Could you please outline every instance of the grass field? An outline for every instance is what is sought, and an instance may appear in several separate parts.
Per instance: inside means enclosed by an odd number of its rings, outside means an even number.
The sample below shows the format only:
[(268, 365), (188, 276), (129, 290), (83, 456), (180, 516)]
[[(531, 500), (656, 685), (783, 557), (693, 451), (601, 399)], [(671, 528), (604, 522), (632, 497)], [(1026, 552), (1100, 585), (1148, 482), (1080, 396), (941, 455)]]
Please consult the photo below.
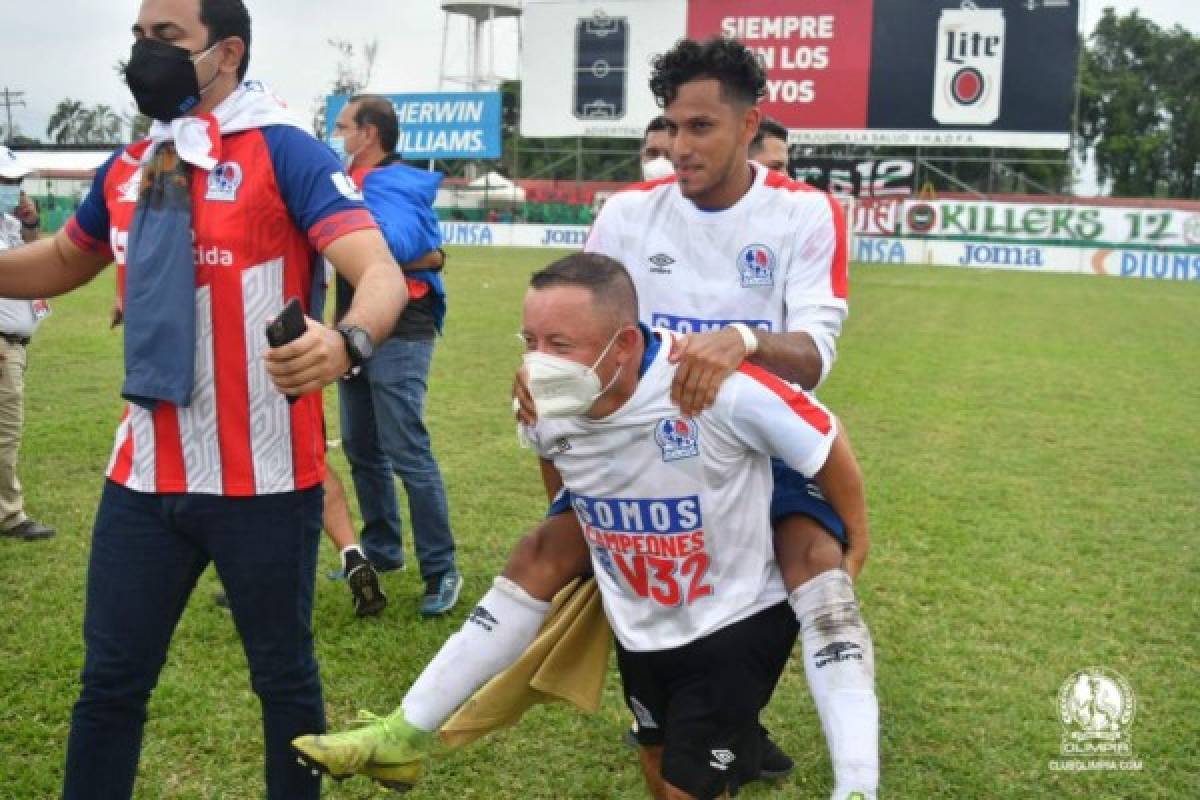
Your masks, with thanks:
[[(841, 342), (841, 359), (821, 397), (845, 419), (868, 477), (874, 547), (858, 590), (876, 643), (882, 717), (883, 793), (888, 798), (1199, 798), (1200, 778), (1200, 286), (1084, 277), (863, 265), (852, 272), (852, 316)], [(59, 302), (31, 348), (22, 472), (30, 513), (59, 528), (59, 537), (36, 545), (0, 540), (0, 799), (57, 797), (69, 717), (82, 658), (80, 627), (89, 531), (119, 410), (120, 342), (106, 325), (111, 275)], [(379, 620), (355, 620), (345, 587), (319, 578), (315, 619), (329, 718), (340, 727), (361, 707), (387, 711), (488, 585), (515, 537), (543, 513), (544, 500), (531, 455), (516, 448), (508, 397), (524, 281), (552, 255), (546, 251), (457, 250), (447, 275), (453, 300), (447, 333), (436, 354), (428, 417), (445, 476), (466, 584), (463, 603), (448, 620), (420, 621), (415, 612), (421, 583), (414, 572), (385, 576), (391, 604)], [(261, 798), (260, 717), (231, 620), (210, 602), (217, 583), (209, 571), (186, 612), (151, 706), (137, 794), (139, 798)], [(588, 718), (561, 708), (536, 709), (522, 725), (437, 761), (430, 780), (408, 795), (413, 800), (484, 798), (641, 798), (636, 758), (619, 741), (627, 720), (613, 676), (600, 714)], [(1057, 694), (1068, 674), (1092, 664), (1115, 669), (1127, 677), (1138, 698), (1132, 745), (1145, 768), (1137, 772), (1053, 773), (1047, 762), (1061, 757)], [(825, 798), (832, 787), (828, 759), (798, 659), (792, 662), (765, 720), (800, 767), (782, 787), (747, 789), (742, 797)], [(385, 794), (361, 779), (326, 789), (329, 797), (364, 798)], [(335, 566), (335, 553), (324, 548), (320, 575)]]

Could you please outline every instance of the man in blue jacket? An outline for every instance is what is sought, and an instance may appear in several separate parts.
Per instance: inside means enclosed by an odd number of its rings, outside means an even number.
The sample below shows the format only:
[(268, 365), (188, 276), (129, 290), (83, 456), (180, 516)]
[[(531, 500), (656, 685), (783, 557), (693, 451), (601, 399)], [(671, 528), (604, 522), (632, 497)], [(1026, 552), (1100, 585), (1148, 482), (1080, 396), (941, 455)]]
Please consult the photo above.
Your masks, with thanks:
[[(358, 374), (339, 383), (343, 447), (349, 462), (363, 520), (362, 549), (373, 568), (381, 572), (403, 568), (402, 528), (392, 471), (402, 479), (407, 496), (416, 553), (425, 587), (419, 610), (424, 617), (444, 614), (456, 605), (463, 581), (457, 567), (444, 484), (422, 416), (436, 334), (441, 333), (446, 306), (440, 271), (442, 263), (440, 228), (432, 206), (442, 174), (415, 169), (402, 164), (397, 153), (398, 124), (394, 106), (386, 98), (361, 94), (350, 99), (335, 121), (333, 148), (344, 152), (350, 173), (398, 263), (404, 266), (410, 301), (392, 333)], [(336, 289), (337, 316), (349, 307), (353, 288), (339, 276)], [(348, 575), (362, 552), (343, 552), (343, 568)]]

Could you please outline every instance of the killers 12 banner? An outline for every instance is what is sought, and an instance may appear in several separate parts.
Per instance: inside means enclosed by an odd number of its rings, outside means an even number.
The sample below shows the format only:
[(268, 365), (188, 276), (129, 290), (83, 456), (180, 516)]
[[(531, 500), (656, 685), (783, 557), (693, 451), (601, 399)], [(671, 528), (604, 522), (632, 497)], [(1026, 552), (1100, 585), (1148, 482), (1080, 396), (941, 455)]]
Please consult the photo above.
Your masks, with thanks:
[(837, 143), (1067, 149), (1078, 53), (1078, 0), (689, 0), (687, 33), (694, 39), (720, 34), (739, 39), (759, 53), (769, 75), (764, 110), (790, 129), (793, 144)]

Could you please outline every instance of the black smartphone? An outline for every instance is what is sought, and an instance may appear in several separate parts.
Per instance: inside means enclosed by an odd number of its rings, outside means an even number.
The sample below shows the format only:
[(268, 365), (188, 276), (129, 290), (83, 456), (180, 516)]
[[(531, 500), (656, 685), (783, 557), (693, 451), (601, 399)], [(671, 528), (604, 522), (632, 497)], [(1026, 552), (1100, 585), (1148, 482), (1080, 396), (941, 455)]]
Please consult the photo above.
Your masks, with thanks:
[(279, 315), (266, 326), (266, 334), (268, 342), (272, 348), (281, 347), (300, 337), (306, 330), (305, 316), (299, 298), (293, 297), (287, 303)]
[(576, 61), (575, 70), (574, 116), (580, 119), (621, 119), (625, 116), (628, 43), (628, 22), (626, 17), (609, 17), (598, 11), (596, 15), (578, 20), (576, 27)]
[[(273, 348), (281, 347), (302, 336), (306, 330), (305, 316), (299, 298), (293, 297), (287, 303), (279, 315), (266, 326), (266, 335), (269, 345)], [(290, 405), (299, 398), (288, 395), (287, 400)]]

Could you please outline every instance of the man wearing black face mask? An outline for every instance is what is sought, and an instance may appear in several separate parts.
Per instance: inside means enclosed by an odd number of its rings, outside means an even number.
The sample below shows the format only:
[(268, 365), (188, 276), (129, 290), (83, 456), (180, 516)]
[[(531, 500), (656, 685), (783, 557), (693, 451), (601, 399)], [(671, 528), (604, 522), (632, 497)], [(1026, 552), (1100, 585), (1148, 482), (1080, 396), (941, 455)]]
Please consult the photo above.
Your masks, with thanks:
[[(407, 297), (403, 276), (353, 185), (332, 153), (308, 134), (260, 83), (245, 78), (251, 21), (241, 0), (142, 0), (126, 77), (140, 109), (156, 118), (148, 138), (122, 149), (100, 168), (86, 201), (57, 236), (0, 254), (0, 296), (32, 298), (62, 294), (88, 281), (115, 260), (125, 316), (125, 414), (120, 424), (94, 526), (84, 620), (85, 658), (67, 749), (63, 798), (130, 798), (133, 791), (148, 698), (162, 666), (174, 628), (200, 573), (213, 562), (225, 587), (263, 711), (267, 797), (276, 800), (316, 799), (320, 783), (295, 763), (287, 742), (301, 732), (324, 727), (323, 703), (312, 642), (311, 613), (325, 468), (320, 387), (360, 367), (392, 329)], [(359, 289), (336, 331), (319, 323), (320, 254)], [(268, 348), (264, 328), (294, 296), (310, 314), (303, 335), (282, 347)]]

